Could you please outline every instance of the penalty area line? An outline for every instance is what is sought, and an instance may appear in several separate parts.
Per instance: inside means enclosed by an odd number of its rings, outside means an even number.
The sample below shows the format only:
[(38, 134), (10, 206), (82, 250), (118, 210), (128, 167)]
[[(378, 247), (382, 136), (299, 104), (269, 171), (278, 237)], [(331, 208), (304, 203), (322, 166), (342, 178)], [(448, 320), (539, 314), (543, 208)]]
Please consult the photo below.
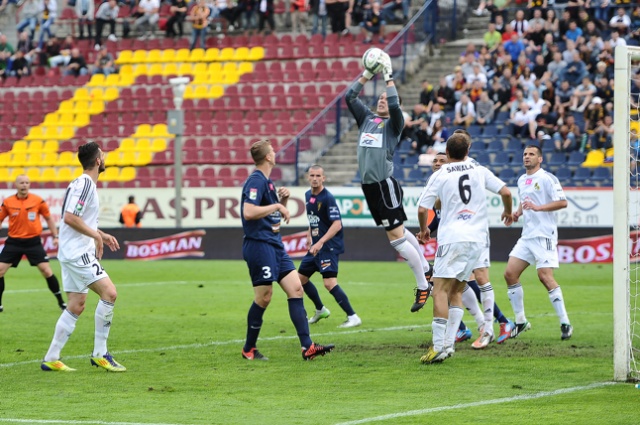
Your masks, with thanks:
[(73, 420), (56, 420), (34, 419), (0, 418), (0, 423), (9, 423), (32, 424), (52, 424), (75, 425), (190, 425), (188, 424), (179, 424), (157, 423), (120, 422), (97, 421)]
[(483, 406), (531, 400), (547, 397), (553, 397), (559, 395), (599, 388), (617, 384), (614, 382), (599, 382), (592, 384), (561, 389), (551, 391), (547, 391), (510, 397), (459, 404), (415, 410), (384, 415), (337, 423), (334, 425), (353, 425), (366, 424), (374, 422), (379, 422), (406, 417), (423, 415), (432, 413)]

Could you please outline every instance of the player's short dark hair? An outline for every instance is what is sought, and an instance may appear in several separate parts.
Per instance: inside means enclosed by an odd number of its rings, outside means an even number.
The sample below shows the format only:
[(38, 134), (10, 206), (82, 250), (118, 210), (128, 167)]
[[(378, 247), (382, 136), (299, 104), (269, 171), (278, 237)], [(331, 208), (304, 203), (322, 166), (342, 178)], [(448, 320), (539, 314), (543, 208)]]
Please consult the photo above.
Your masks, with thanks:
[(134, 203), (135, 199), (134, 196), (129, 196), (128, 198), (128, 202), (130, 203)]
[(458, 129), (454, 130), (453, 134), (460, 134), (464, 135), (467, 139), (470, 144), (471, 142), (471, 136), (469, 132), (467, 130), (463, 129)]
[(470, 144), (467, 136), (462, 133), (458, 133), (454, 132), (447, 140), (447, 150), (448, 156), (452, 159), (459, 160), (463, 160), (468, 154)]
[(529, 144), (525, 146), (525, 149), (529, 148), (533, 148), (537, 150), (538, 156), (542, 156), (542, 151), (540, 146), (535, 144)]
[(321, 165), (317, 164), (314, 164), (310, 166), (307, 171), (316, 170), (322, 170), (324, 174), (324, 169)]
[(95, 165), (95, 161), (100, 155), (100, 147), (98, 143), (92, 141), (78, 147), (78, 158), (84, 170), (92, 169)]
[(256, 165), (261, 165), (264, 161), (269, 153), (269, 147), (271, 147), (270, 139), (262, 139), (252, 144), (250, 149), (251, 155), (253, 160)]

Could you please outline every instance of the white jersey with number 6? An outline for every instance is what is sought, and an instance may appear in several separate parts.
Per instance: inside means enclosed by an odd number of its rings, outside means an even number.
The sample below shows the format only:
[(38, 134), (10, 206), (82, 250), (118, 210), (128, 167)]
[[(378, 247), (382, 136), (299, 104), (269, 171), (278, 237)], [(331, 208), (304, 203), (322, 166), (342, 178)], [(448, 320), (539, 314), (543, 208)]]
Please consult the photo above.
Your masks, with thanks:
[[(566, 200), (565, 194), (558, 180), (553, 174), (549, 173), (542, 169), (540, 169), (531, 175), (524, 174), (518, 180), (518, 190), (520, 202), (530, 201), (535, 205), (542, 205), (556, 201)], [(556, 220), (553, 212), (548, 212), (528, 210), (523, 210), (523, 214), (524, 224), (521, 238), (526, 239), (540, 237), (549, 238), (557, 242), (558, 236)]]
[(59, 240), (58, 259), (61, 261), (73, 261), (78, 259), (85, 254), (95, 254), (95, 243), (93, 239), (76, 231), (64, 222), (64, 214), (73, 214), (80, 217), (90, 228), (95, 230), (98, 228), (99, 200), (95, 183), (87, 174), (83, 174), (71, 182), (67, 189), (63, 203), (59, 234)]
[(504, 182), (498, 178), (489, 170), (468, 157), (465, 161), (446, 164), (430, 177), (422, 193), (419, 205), (428, 209), (433, 208), (437, 197), (441, 200), (441, 219), (438, 229), (438, 245), (442, 245), (460, 242), (469, 242), (488, 243), (488, 226), (487, 203), (485, 189), (497, 193), (505, 186)]

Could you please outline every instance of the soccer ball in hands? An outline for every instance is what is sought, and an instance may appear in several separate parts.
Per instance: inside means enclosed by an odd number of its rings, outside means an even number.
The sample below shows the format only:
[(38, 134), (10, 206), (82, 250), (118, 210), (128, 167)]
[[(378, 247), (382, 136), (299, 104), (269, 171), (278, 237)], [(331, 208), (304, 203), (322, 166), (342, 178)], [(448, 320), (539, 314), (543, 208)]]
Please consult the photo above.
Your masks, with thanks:
[(383, 70), (383, 66), (380, 60), (384, 54), (382, 50), (374, 47), (369, 49), (363, 54), (362, 59), (362, 66), (367, 70), (373, 74), (377, 74)]

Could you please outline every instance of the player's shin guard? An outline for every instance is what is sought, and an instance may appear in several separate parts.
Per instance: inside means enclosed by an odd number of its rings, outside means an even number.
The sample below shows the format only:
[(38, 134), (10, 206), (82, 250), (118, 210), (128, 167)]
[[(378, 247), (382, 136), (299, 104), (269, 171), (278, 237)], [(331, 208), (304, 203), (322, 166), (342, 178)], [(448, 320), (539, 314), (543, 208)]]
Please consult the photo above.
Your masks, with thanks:
[(474, 318), (476, 322), (478, 329), (484, 324), (484, 317), (481, 310), (478, 305), (478, 301), (472, 288), (467, 285), (464, 289), (462, 293), (462, 302), (464, 306)]
[(484, 323), (484, 332), (493, 335), (493, 310), (495, 298), (493, 289), (491, 284), (488, 283), (480, 287), (482, 307), (483, 307)]
[(247, 318), (247, 329), (246, 340), (244, 348), (244, 352), (248, 352), (255, 347), (260, 331), (263, 320), (262, 319), (265, 309), (253, 302), (249, 310)]
[(454, 306), (450, 306), (448, 319), (445, 336), (444, 347), (450, 347), (454, 346), (457, 332), (463, 317), (464, 311), (462, 307)]
[(294, 325), (302, 347), (309, 348), (313, 343), (309, 334), (309, 326), (306, 315), (302, 298), (289, 298), (288, 303), (290, 318)]
[(516, 284), (508, 286), (508, 296), (512, 306), (515, 316), (515, 323), (520, 324), (527, 322), (526, 318), (524, 306), (524, 296), (523, 289), (520, 282), (517, 282)]
[(107, 343), (112, 321), (114, 308), (114, 304), (110, 302), (100, 299), (96, 307), (95, 314), (95, 327), (94, 346), (93, 357), (102, 357), (108, 353)]
[(64, 310), (58, 320), (56, 324), (53, 339), (47, 353), (44, 358), (44, 362), (52, 362), (60, 359), (60, 354), (62, 349), (75, 329), (78, 316), (75, 315), (68, 310)]
[(566, 310), (562, 291), (560, 287), (558, 287), (548, 292), (549, 298), (552, 305), (558, 317), (561, 324), (570, 324), (570, 322)]
[(422, 257), (424, 261), (424, 257), (420, 251), (415, 249), (407, 240), (408, 239), (404, 237), (390, 242), (392, 247), (406, 260), (414, 274), (418, 288), (422, 290), (428, 290), (428, 284), (424, 274), (424, 269), (422, 264), (421, 257)]

